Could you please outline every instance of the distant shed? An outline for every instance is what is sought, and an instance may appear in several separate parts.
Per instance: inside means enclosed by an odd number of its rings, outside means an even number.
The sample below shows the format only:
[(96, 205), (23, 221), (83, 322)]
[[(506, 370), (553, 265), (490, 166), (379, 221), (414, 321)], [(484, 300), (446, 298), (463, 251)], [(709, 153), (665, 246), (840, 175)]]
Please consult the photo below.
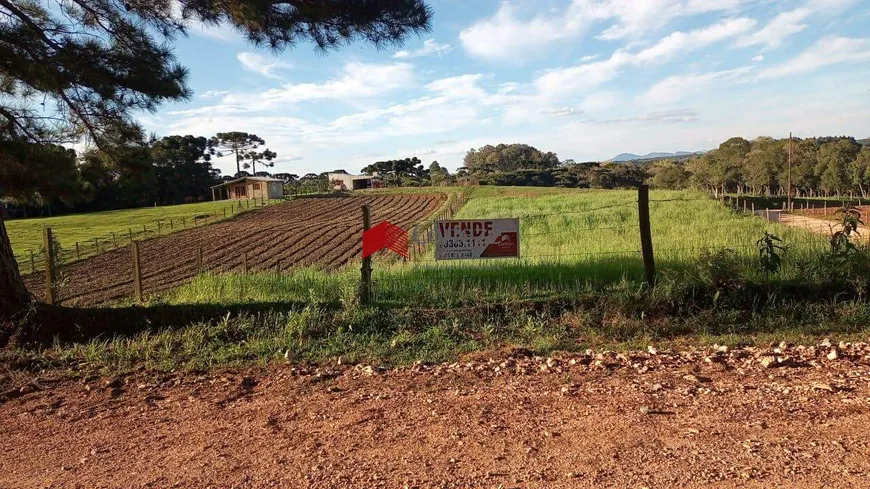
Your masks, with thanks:
[(211, 187), (213, 200), (222, 200), (227, 199), (234, 200), (257, 199), (279, 199), (283, 197), (284, 193), (284, 181), (280, 179), (265, 177), (242, 177)]
[(371, 176), (365, 175), (353, 175), (342, 173), (327, 173), (328, 182), (334, 190), (357, 190), (371, 188), (379, 188), (383, 187), (382, 179), (376, 175)]

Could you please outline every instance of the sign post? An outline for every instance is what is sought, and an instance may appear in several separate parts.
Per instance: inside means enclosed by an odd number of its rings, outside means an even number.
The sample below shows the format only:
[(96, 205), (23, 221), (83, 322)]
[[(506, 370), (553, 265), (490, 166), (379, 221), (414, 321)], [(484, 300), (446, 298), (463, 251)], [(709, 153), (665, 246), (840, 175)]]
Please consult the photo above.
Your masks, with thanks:
[(520, 231), (519, 218), (509, 219), (453, 220), (439, 220), (434, 223), (434, 231), (436, 244), (435, 253), (435, 260), (495, 258), (520, 258)]

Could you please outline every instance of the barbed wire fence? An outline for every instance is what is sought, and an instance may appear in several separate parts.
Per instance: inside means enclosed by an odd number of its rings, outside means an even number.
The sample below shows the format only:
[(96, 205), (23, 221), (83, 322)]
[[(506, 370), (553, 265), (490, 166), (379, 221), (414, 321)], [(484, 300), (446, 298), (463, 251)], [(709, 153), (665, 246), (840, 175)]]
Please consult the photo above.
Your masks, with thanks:
[[(378, 259), (372, 279), (371, 298), (376, 301), (394, 301), (409, 305), (441, 302), (447, 304), (457, 298), (482, 299), (528, 297), (582, 290), (589, 285), (626, 281), (640, 285), (650, 279), (643, 246), (640, 198), (576, 209), (493, 217), (518, 217), (521, 229), (533, 229), (522, 234), (521, 258), (447, 261), (434, 259), (436, 221), (454, 219), (471, 197), (471, 188), (452, 193), (433, 215), (409, 229), (410, 260)], [(704, 235), (726, 236), (731, 224), (692, 223), (692, 215), (686, 215), (686, 232), (701, 236), (701, 240), (681, 245), (674, 240), (657, 244), (655, 225), (651, 231), (653, 266), (666, 273), (695, 264), (699, 258), (707, 259), (724, 250), (732, 251), (734, 260), (749, 268), (757, 266), (758, 243), (765, 222), (759, 218), (758, 236), (736, 235), (730, 240), (703, 240)], [(131, 247), (130, 272), (113, 283), (119, 297), (142, 300), (148, 295), (167, 290), (178, 283), (153, 283), (143, 288), (142, 268), (135, 243), (143, 238), (178, 231), (178, 219), (173, 224), (153, 226), (153, 234), (130, 230), (126, 240), (107, 243), (100, 249), (100, 239), (91, 246), (91, 255), (84, 255), (80, 243), (77, 256), (74, 248), (56, 249), (57, 270), (44, 269), (46, 286), (64, 281), (63, 266), (107, 250)], [(175, 251), (185, 255), (185, 264), (176, 271), (179, 279), (186, 280), (208, 273), (249, 273), (249, 256), (246, 252), (204, 256), (200, 248)], [(783, 268), (787, 273), (799, 273), (808, 259), (829, 249), (828, 237), (808, 235), (784, 239)], [(651, 218), (662, 212), (685, 212), (687, 203), (711, 202), (711, 198), (691, 198), (647, 199), (648, 213)], [(297, 272), (278, 259), (272, 266), (256, 268), (258, 272), (287, 276)], [(763, 218), (774, 211), (731, 205), (732, 212)], [(194, 226), (223, 220), (224, 212), (219, 211)], [(595, 249), (583, 250), (583, 244), (600, 243)], [(181, 230), (193, 227), (190, 222), (182, 220)], [(234, 216), (236, 211), (227, 211), (226, 218)]]

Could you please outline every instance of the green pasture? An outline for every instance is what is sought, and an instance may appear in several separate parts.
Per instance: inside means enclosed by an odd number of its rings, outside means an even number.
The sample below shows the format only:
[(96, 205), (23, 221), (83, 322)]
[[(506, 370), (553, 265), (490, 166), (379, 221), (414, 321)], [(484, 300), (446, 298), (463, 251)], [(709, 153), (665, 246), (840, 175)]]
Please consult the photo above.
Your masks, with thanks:
[[(200, 219), (207, 215), (210, 221), (216, 218), (223, 219), (225, 209), (228, 216), (233, 214), (231, 208), (236, 205), (235, 212), (240, 210), (236, 201), (218, 201), (155, 207), (148, 207), (59, 216), (55, 217), (19, 219), (5, 222), (14, 253), (22, 270), (29, 271), (30, 251), (41, 257), (43, 246), (43, 228), (50, 227), (56, 239), (67, 253), (64, 258), (70, 258), (74, 253), (75, 243), (79, 241), (81, 257), (94, 255), (113, 244), (113, 232), (115, 244), (128, 243), (131, 232), (136, 240), (157, 233), (160, 221), (159, 229), (162, 234), (192, 226), (194, 218)], [(254, 208), (255, 204), (244, 201), (242, 209)], [(95, 237), (104, 247), (97, 249), (94, 243)]]
[[(400, 307), (419, 306), (439, 307), (489, 301), (561, 297), (620, 283), (641, 285), (643, 276), (636, 191), (590, 190), (519, 187), (478, 187), (456, 218), (519, 217), (521, 225), (521, 259), (435, 261), (432, 247), (406, 264), (382, 252), (374, 261), (373, 288), (376, 302)], [(799, 278), (803, 264), (826, 249), (828, 239), (732, 210), (703, 194), (690, 191), (652, 191), (650, 207), (654, 253), (659, 271), (662, 276), (690, 273), (699, 260), (725, 249), (747, 279), (787, 281)], [(203, 277), (163, 298), (171, 303), (237, 303), (294, 301), (309, 302), (346, 302), (353, 299), (359, 279), (358, 263), (337, 271), (297, 270), (281, 276), (270, 274), (254, 276), (230, 275)], [(757, 242), (766, 231), (779, 237), (785, 247), (782, 272), (769, 278), (759, 270)]]

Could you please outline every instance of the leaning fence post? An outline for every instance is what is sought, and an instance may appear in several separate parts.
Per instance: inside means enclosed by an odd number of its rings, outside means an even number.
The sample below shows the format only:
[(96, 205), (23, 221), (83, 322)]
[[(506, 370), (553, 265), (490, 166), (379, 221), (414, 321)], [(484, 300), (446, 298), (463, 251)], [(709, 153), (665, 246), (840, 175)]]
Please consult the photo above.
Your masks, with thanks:
[(197, 247), (197, 253), (196, 257), (197, 261), (197, 275), (201, 275), (203, 271), (203, 254), (202, 247)]
[(649, 209), (649, 187), (646, 185), (641, 185), (638, 190), (638, 200), (639, 222), (641, 246), (645, 271), (645, 277), (647, 282), (650, 286), (654, 286), (655, 282), (655, 264), (654, 260), (651, 233)]
[[(361, 305), (368, 305), (371, 297), (371, 257), (363, 257), (361, 271), (361, 279), (359, 295), (359, 300)], [(369, 230), (371, 226), (370, 213), (370, 209), (368, 204), (362, 205), (363, 223), (363, 231)]]
[(134, 297), (137, 302), (142, 302), (143, 295), (142, 292), (142, 279), (140, 259), (138, 241), (131, 241), (133, 272), (134, 293)]
[(54, 245), (52, 232), (51, 228), (47, 227), (44, 230), (45, 267), (46, 297), (46, 303), (54, 306), (56, 298), (56, 279), (54, 257)]

